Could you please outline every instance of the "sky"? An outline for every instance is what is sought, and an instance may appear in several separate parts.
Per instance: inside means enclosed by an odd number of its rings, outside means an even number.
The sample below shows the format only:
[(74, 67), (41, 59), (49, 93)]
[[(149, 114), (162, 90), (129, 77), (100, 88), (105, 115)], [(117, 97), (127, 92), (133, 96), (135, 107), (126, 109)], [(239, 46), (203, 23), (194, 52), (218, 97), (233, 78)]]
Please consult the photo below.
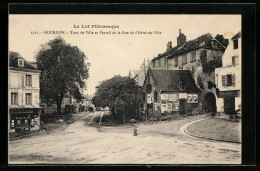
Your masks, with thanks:
[[(87, 88), (84, 92), (84, 94), (94, 95), (95, 91), (95, 87), (102, 81), (111, 78), (115, 75), (128, 76), (130, 70), (138, 70), (144, 61), (151, 60), (159, 54), (165, 52), (167, 43), (171, 40), (173, 48), (177, 43), (177, 38), (179, 34), (179, 28), (186, 36), (186, 40), (191, 40), (209, 32), (214, 37), (218, 34), (224, 35), (224, 37), (229, 39), (241, 30), (241, 15), (149, 15), (95, 15), (91, 14), (83, 15), (48, 15), (9, 15), (9, 51), (14, 51), (20, 53), (27, 61), (35, 61), (35, 55), (42, 45), (55, 38), (59, 35), (67, 42), (83, 51), (87, 58), (86, 62), (92, 63), (89, 70), (89, 77), (86, 82)], [(106, 26), (106, 28), (102, 28), (92, 27), (93, 25)], [(47, 31), (58, 31), (58, 34), (51, 34)], [(116, 26), (116, 28), (111, 28), (111, 26)], [(143, 32), (147, 34), (137, 34)]]

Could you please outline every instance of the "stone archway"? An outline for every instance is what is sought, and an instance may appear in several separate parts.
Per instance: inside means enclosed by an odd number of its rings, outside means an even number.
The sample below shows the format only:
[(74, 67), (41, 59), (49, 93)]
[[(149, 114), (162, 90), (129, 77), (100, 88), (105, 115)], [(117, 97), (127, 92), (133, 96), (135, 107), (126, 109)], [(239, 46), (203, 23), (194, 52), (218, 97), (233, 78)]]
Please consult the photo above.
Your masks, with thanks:
[(205, 101), (204, 105), (205, 112), (216, 112), (216, 98), (214, 94), (210, 92), (206, 93), (204, 101)]

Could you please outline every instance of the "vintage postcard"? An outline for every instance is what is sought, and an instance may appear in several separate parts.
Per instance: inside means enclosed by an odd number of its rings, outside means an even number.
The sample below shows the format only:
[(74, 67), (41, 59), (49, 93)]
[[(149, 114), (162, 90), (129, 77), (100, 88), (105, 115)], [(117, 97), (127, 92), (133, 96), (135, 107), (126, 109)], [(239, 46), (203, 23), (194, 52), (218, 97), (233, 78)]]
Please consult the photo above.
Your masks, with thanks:
[(9, 137), (8, 155), (10, 164), (167, 164), (241, 164), (242, 159), (241, 154), (242, 93), (241, 86), (242, 41), (243, 35), (241, 28), (241, 15), (212, 15), (134, 14), (36, 14), (9, 14), (9, 87), (8, 91), (9, 99), (8, 127)]

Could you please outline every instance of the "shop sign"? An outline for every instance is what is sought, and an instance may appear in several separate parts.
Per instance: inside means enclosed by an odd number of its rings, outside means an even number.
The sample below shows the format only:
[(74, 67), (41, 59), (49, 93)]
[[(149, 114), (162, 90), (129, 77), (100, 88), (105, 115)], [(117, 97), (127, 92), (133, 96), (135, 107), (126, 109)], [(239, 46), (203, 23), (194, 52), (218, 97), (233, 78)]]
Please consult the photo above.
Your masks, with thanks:
[(166, 104), (167, 100), (161, 100), (161, 102), (162, 104)]
[(161, 94), (161, 100), (168, 100), (168, 94)]
[(39, 90), (28, 89), (24, 89), (23, 92), (28, 93), (39, 93)]
[(172, 103), (167, 103), (167, 105), (168, 111), (172, 111)]
[(147, 94), (147, 103), (150, 104), (153, 102), (152, 97), (152, 95), (151, 94)]
[(198, 95), (196, 94), (188, 94), (188, 98), (186, 99), (188, 99), (188, 103), (198, 103)]
[(232, 91), (219, 91), (218, 97), (220, 98), (233, 97), (239, 97), (240, 95), (240, 91), (238, 90), (234, 90)]
[(187, 97), (188, 103), (193, 103), (193, 95), (192, 94), (188, 94), (188, 99)]
[(178, 96), (177, 95), (179, 94), (171, 94), (167, 95), (169, 96), (169, 101), (174, 101), (178, 100)]
[(18, 92), (18, 89), (16, 88), (11, 88), (11, 90), (10, 88), (11, 92)]
[(193, 103), (198, 103), (198, 95), (197, 94), (194, 94), (192, 95)]
[(179, 99), (183, 98), (186, 99), (187, 99), (187, 93), (179, 93)]
[(166, 110), (166, 104), (162, 104), (161, 107), (161, 113), (164, 113)]

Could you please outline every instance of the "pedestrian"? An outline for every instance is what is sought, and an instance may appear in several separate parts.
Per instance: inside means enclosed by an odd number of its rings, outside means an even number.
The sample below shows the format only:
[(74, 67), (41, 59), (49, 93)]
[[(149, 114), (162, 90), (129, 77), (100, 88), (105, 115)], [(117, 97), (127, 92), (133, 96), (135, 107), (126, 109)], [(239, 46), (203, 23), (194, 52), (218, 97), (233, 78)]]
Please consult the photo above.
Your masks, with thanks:
[(133, 124), (134, 134), (134, 136), (137, 136), (138, 135), (137, 130), (137, 124), (135, 124), (137, 123)]

